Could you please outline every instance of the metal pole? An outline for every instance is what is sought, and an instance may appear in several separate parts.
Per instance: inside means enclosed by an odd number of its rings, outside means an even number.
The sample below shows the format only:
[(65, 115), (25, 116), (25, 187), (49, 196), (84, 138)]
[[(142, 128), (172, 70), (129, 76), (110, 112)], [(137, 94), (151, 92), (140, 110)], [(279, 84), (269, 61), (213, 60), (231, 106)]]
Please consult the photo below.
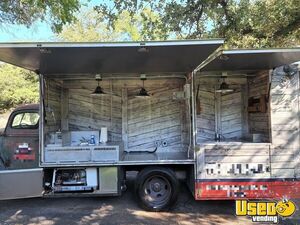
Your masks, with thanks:
[(44, 97), (45, 92), (44, 87), (44, 78), (42, 74), (38, 74), (39, 76), (39, 85), (40, 89), (39, 92), (40, 96), (39, 109), (39, 113), (40, 117), (39, 122), (39, 156), (40, 154), (39, 161), (39, 166), (41, 166), (41, 165), (44, 160), (44, 123), (45, 123), (44, 118)]

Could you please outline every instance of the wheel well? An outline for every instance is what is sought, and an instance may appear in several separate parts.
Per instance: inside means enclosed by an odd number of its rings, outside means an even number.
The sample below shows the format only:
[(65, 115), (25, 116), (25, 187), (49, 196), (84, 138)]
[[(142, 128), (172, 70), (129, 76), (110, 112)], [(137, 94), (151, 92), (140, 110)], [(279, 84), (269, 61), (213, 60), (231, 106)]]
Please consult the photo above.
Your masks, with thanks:
[(127, 172), (138, 173), (144, 169), (149, 168), (155, 168), (159, 167), (164, 168), (168, 168), (174, 171), (178, 180), (183, 180), (184, 182), (187, 178), (189, 173), (193, 167), (195, 165), (130, 165), (128, 166), (124, 166), (123, 169), (125, 174), (127, 174)]

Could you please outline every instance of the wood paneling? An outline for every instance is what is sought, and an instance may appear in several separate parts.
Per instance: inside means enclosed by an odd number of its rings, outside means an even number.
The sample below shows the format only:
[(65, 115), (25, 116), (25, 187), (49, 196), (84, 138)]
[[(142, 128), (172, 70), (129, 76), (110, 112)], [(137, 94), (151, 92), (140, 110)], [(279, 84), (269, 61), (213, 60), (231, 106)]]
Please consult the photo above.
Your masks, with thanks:
[[(269, 134), (270, 136), (270, 120), (269, 116), (270, 112), (268, 107), (267, 112), (263, 113), (249, 113), (248, 115), (248, 119), (249, 131), (251, 134), (256, 133), (262, 134), (265, 140), (263, 141), (267, 142), (270, 141)], [(260, 98), (261, 95), (266, 95), (268, 98), (269, 80), (269, 71), (263, 71), (259, 73), (254, 77), (248, 79), (248, 97)]]
[(45, 113), (46, 117), (45, 118), (46, 122), (45, 126), (46, 130), (46, 132), (51, 131), (49, 132), (57, 131), (60, 129), (61, 121), (61, 96), (62, 88), (61, 83), (57, 82), (53, 80), (47, 80), (45, 83), (45, 98), (44, 102), (45, 106)]
[(199, 84), (199, 91), (198, 95), (200, 107), (201, 109), (200, 114), (197, 115), (197, 143), (201, 143), (214, 140), (215, 136), (215, 97), (214, 86), (204, 85), (205, 84), (199, 82), (197, 85)]
[(70, 130), (99, 130), (103, 127), (108, 127), (108, 141), (121, 141), (122, 131), (122, 120), (121, 99), (120, 95), (121, 87), (115, 86), (112, 87), (111, 83), (107, 82), (105, 85), (106, 89), (104, 89), (106, 93), (115, 93), (111, 95), (110, 94), (95, 96), (91, 95), (95, 87), (95, 82), (85, 82), (85, 81), (73, 83), (73, 81), (64, 81), (64, 88), (68, 87), (68, 93), (69, 97), (68, 106), (69, 110), (68, 117), (68, 122)]
[[(72, 130), (99, 130), (103, 127), (108, 127), (108, 141), (112, 141), (123, 142), (125, 151), (152, 151), (158, 146), (157, 152), (186, 151), (189, 142), (188, 135), (187, 106), (187, 99), (174, 99), (174, 92), (183, 92), (185, 81), (182, 79), (162, 79), (158, 80), (147, 80), (144, 85), (151, 97), (147, 99), (143, 98), (137, 98), (136, 96), (140, 89), (142, 84), (140, 80), (108, 81), (101, 81), (100, 84), (106, 94), (101, 96), (90, 96), (98, 83), (88, 80), (66, 80), (57, 88), (48, 94), (53, 97), (48, 101), (53, 101), (53, 106), (57, 107), (59, 118), (55, 130), (62, 129), (65, 131)], [(62, 121), (60, 121), (60, 115), (62, 115)]]
[[(264, 178), (270, 178), (270, 144), (256, 143), (233, 143), (226, 143), (204, 144), (200, 146), (200, 150), (197, 153), (197, 165), (200, 169), (197, 170), (198, 179), (229, 178), (245, 178), (249, 177)], [(198, 164), (201, 162), (201, 165)]]
[(243, 105), (242, 98), (242, 94), (239, 88), (233, 93), (226, 94), (220, 96), (221, 100), (220, 104), (220, 116), (221, 114), (220, 121), (220, 129), (222, 137), (223, 140), (226, 141), (241, 140), (243, 135), (243, 130), (242, 109)]
[[(272, 76), (271, 95), (270, 101), (272, 138), (271, 161), (271, 171), (272, 177), (279, 178), (290, 178), (299, 177), (297, 171), (300, 167), (299, 162), (300, 153), (299, 144), (300, 140), (299, 111), (299, 73), (290, 78), (285, 77), (282, 72), (281, 74), (275, 74)], [(282, 70), (282, 67), (275, 70)]]
[(223, 80), (218, 78), (211, 78), (202, 78), (197, 80), (196, 87), (199, 85), (199, 99), (201, 111), (197, 116), (197, 144), (214, 141), (216, 133), (221, 134), (221, 141), (240, 141), (243, 136), (245, 124), (245, 117), (243, 116), (244, 110), (243, 97), (241, 89), (246, 83), (246, 78), (227, 78), (226, 82), (234, 88), (234, 92), (226, 94), (216, 93), (215, 90)]
[(145, 81), (145, 87), (152, 96), (148, 98), (136, 98), (135, 95), (139, 92), (139, 88), (128, 88), (127, 94), (128, 96), (128, 103), (123, 107), (127, 107), (128, 151), (152, 151), (158, 146), (157, 152), (186, 151), (188, 140), (185, 134), (187, 131), (185, 128), (186, 121), (185, 116), (187, 108), (185, 100), (175, 99), (173, 97), (173, 93), (183, 91), (183, 82), (179, 80), (179, 82), (174, 84), (158, 85), (155, 87), (147, 86), (152, 81)]

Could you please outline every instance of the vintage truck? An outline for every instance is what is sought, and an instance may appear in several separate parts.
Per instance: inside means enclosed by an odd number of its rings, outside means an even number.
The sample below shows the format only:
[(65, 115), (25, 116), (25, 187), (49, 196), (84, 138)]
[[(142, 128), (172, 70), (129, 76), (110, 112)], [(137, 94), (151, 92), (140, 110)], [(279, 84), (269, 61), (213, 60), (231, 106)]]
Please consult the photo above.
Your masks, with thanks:
[[(296, 198), (300, 198), (300, 168), (299, 67), (293, 62), (300, 61), (300, 49), (270, 49), (222, 50), (223, 39), (154, 42), (100, 43), (0, 43), (0, 60), (33, 71), (39, 76), (40, 88), (40, 104), (33, 109), (26, 106), (14, 112), (10, 118), (4, 136), (4, 147), (0, 149), (3, 167), (0, 173), (0, 199), (46, 196), (88, 196), (121, 195), (128, 171), (138, 171), (134, 191), (141, 206), (148, 210), (158, 211), (168, 208), (176, 202), (179, 190), (179, 178), (185, 181), (196, 200)], [(31, 135), (32, 145), (23, 135)]]
[(1, 151), (0, 156), (0, 168), (4, 169), (7, 168), (24, 168), (22, 169), (38, 167), (38, 160), (39, 138), (39, 134), (38, 130), (39, 126), (39, 104), (30, 104), (26, 105), (20, 106), (13, 110), (8, 119), (5, 129), (0, 130), (0, 147)]

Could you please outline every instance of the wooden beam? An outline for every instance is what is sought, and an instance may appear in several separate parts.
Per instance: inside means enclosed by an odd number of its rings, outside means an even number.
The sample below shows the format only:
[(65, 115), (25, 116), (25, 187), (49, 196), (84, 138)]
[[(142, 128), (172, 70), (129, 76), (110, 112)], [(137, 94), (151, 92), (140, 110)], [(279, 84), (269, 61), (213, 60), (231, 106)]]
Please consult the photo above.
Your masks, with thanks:
[(123, 88), (122, 89), (122, 139), (124, 146), (124, 147), (125, 152), (128, 148), (128, 111), (127, 113), (128, 101), (127, 88), (125, 87)]

